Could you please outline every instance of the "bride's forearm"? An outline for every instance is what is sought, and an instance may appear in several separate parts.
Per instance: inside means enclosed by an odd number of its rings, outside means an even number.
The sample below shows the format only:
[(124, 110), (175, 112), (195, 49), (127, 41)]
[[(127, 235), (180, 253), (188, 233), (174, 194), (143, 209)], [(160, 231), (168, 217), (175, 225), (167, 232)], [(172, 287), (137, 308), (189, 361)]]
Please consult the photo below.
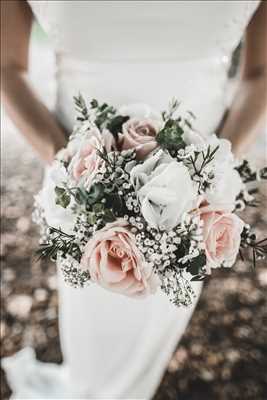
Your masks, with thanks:
[(26, 1), (18, 0), (0, 1), (1, 9), (1, 97), (9, 115), (15, 124), (45, 162), (51, 163), (56, 151), (62, 147), (65, 143), (65, 137), (64, 132), (53, 116), (35, 93), (27, 77), (29, 46), (33, 17), (31, 9), (29, 5)]
[(254, 141), (261, 128), (266, 124), (267, 118), (267, 78), (266, 74), (261, 74), (261, 75), (252, 79), (245, 79), (241, 81), (233, 101), (228, 115), (221, 131), (220, 136), (229, 139), (232, 143), (234, 152), (237, 156), (244, 155)]
[(259, 132), (262, 126), (266, 125), (267, 115), (267, 44), (266, 40), (267, 34), (267, 26), (266, 22), (267, 16), (267, 1), (262, 1), (247, 28), (245, 38), (242, 61), (242, 77), (237, 91), (222, 129), (220, 136), (227, 138), (232, 142), (234, 152), (239, 156), (243, 156), (250, 146)]
[(3, 102), (7, 111), (14, 123), (43, 160), (49, 164), (52, 160), (57, 150), (64, 146), (65, 142), (65, 135), (63, 129), (61, 128), (52, 114), (40, 100), (36, 94), (27, 78), (26, 73), (15, 68), (5, 68), (2, 72), (2, 82), (1, 89)]

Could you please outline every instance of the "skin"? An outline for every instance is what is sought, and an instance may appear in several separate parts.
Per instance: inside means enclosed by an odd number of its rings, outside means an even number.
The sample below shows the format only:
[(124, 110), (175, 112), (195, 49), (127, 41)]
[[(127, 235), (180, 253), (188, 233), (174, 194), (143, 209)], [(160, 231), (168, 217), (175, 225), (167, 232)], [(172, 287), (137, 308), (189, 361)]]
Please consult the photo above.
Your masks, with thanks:
[[(2, 79), (1, 90), (3, 102), (9, 115), (19, 129), (41, 158), (47, 163), (51, 163), (56, 152), (66, 144), (66, 136), (64, 131), (54, 116), (39, 99), (27, 78), (28, 68), (28, 57), (29, 43), (33, 17), (30, 7), (25, 0), (1, 0), (1, 73)], [(246, 32), (243, 60), (242, 74), (235, 97), (219, 133), (220, 136), (228, 139), (232, 142), (234, 151), (237, 156), (242, 156), (254, 141), (261, 125), (266, 120), (267, 112), (267, 75), (266, 71), (267, 57), (267, 1), (262, 1), (251, 21)]]
[(34, 91), (27, 77), (29, 45), (33, 16), (29, 5), (23, 0), (1, 0), (1, 75), (2, 79), (1, 86), (1, 93), (3, 102), (9, 115), (20, 131), (45, 163), (51, 163), (56, 152), (66, 144), (65, 133), (53, 115), (40, 100), (38, 96)]
[(242, 58), (242, 67), (241, 78), (236, 93), (224, 124), (219, 136), (229, 139), (232, 143), (234, 153), (238, 156), (243, 156), (249, 149), (251, 144), (255, 141), (257, 134), (260, 130), (261, 126), (266, 125), (267, 121), (267, 1), (262, 1), (247, 28), (245, 38), (245, 43)]

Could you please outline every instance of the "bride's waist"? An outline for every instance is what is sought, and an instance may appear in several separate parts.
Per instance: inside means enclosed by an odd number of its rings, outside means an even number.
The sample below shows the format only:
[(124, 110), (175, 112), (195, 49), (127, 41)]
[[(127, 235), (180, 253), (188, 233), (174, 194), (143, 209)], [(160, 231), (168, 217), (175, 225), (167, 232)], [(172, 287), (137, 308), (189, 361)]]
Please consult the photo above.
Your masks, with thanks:
[(196, 59), (186, 59), (182, 60), (172, 59), (166, 59), (162, 58), (158, 60), (146, 60), (138, 59), (130, 61), (126, 59), (118, 59), (117, 61), (105, 60), (97, 61), (93, 59), (81, 59), (72, 57), (66, 53), (59, 53), (56, 54), (56, 60), (57, 72), (59, 75), (69, 73), (81, 74), (91, 72), (103, 72), (108, 73), (110, 70), (113, 74), (117, 71), (125, 71), (129, 73), (133, 71), (139, 72), (140, 70), (144, 73), (152, 69), (155, 71), (166, 71), (176, 69), (176, 78), (178, 76), (177, 69), (186, 70), (190, 69), (196, 72), (200, 69), (203, 74), (203, 69), (216, 69), (220, 68), (227, 69), (230, 62), (230, 57), (224, 56), (205, 57)]
[(166, 61), (156, 62), (91, 62), (72, 59), (63, 55), (57, 55), (57, 111), (60, 119), (70, 129), (74, 120), (73, 96), (82, 93), (87, 99), (96, 98), (100, 101), (108, 102), (115, 106), (131, 103), (147, 103), (160, 110), (165, 109), (170, 99), (175, 96), (184, 103), (185, 107), (198, 114), (208, 113), (215, 108), (214, 102), (220, 104), (220, 108), (224, 106), (222, 99), (227, 78), (228, 59), (203, 59), (195, 61), (173, 62)]
[[(200, 96), (204, 89), (206, 93), (205, 97), (214, 97), (214, 94), (222, 90), (227, 79), (227, 72), (229, 64), (229, 60), (216, 58), (210, 59), (201, 59), (196, 61), (172, 62), (165, 61), (157, 62), (96, 62), (82, 61), (63, 56), (58, 55), (56, 64), (57, 68), (56, 72), (59, 95), (63, 95), (67, 97), (82, 92), (85, 96), (98, 97), (99, 100), (110, 101), (116, 105), (120, 105), (121, 103), (137, 101), (152, 103), (157, 107), (162, 106), (158, 99), (161, 97), (164, 105), (169, 98), (175, 96), (181, 98), (183, 101), (190, 97)], [(65, 101), (67, 100), (59, 96), (59, 101)]]

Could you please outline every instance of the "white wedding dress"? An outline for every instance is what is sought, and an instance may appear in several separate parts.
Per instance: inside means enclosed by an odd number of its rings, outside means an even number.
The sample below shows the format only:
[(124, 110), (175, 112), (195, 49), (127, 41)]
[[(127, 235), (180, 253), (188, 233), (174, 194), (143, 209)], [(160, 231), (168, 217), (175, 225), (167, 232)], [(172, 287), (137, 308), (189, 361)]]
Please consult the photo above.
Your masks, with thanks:
[[(57, 115), (68, 130), (72, 128), (75, 116), (72, 97), (80, 91), (89, 99), (94, 98), (117, 105), (129, 103), (147, 103), (161, 111), (174, 95), (183, 102), (183, 107), (194, 112), (197, 117), (196, 125), (203, 131), (212, 132), (221, 120), (227, 104), (227, 72), (232, 51), (238, 44), (251, 17), (258, 5), (257, 1), (63, 1), (29, 1), (37, 18), (50, 37), (57, 56)], [(171, 356), (191, 317), (195, 304), (189, 308), (175, 308), (161, 292), (144, 300), (132, 299), (111, 293), (93, 285), (84, 290), (70, 289), (59, 278), (59, 287), (61, 344), (64, 358), (63, 366), (48, 364), (43, 365), (36, 361), (29, 348), (3, 361), (14, 399), (151, 399), (157, 388)], [(195, 289), (198, 296), (202, 285), (196, 282)]]

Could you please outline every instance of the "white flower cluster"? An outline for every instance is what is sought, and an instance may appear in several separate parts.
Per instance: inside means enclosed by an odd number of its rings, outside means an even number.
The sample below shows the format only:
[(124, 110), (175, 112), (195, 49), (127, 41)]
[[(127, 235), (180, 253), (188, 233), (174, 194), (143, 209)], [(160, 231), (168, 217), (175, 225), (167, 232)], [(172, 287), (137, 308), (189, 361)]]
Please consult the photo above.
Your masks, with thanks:
[(190, 238), (190, 246), (187, 254), (177, 260), (179, 263), (184, 264), (193, 259), (197, 257), (205, 250), (205, 246), (203, 236), (203, 221), (201, 220), (199, 215), (185, 214), (183, 220), (182, 218), (181, 225), (176, 229), (177, 234), (181, 237), (185, 237)]

